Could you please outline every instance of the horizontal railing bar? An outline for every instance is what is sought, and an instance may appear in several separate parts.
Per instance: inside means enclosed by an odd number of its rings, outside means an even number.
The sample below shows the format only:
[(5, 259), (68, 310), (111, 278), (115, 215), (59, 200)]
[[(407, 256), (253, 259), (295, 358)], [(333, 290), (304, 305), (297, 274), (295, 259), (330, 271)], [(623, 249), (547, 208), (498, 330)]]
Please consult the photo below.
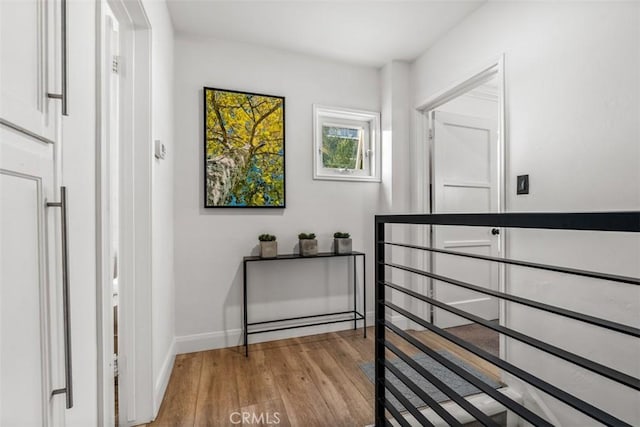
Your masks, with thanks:
[(396, 421), (403, 427), (412, 427), (410, 424), (400, 413), (392, 404), (387, 401), (385, 401), (385, 406), (386, 408)]
[(502, 299), (566, 317), (618, 332), (636, 337), (640, 337), (640, 329), (634, 327), (603, 319), (581, 313), (516, 296), (465, 282), (411, 267), (401, 265), (393, 263), (385, 263), (385, 265), (427, 277), (471, 290), (480, 293), (493, 296)]
[(375, 215), (375, 223), (415, 224), (499, 227), (516, 228), (551, 229), (597, 231), (626, 232), (640, 232), (640, 211), (619, 211), (617, 212), (550, 213), (513, 213), (425, 214), (381, 215)]
[(423, 426), (428, 426), (435, 427), (416, 407), (412, 405), (406, 397), (392, 384), (389, 381), (386, 385), (386, 389), (390, 391), (396, 398), (405, 408), (408, 412), (412, 414), (417, 421)]
[[(275, 323), (295, 320), (299, 320), (312, 318), (330, 316), (345, 315), (347, 314), (352, 315), (354, 314), (354, 310), (348, 310), (350, 311), (337, 312), (320, 314), (310, 315), (301, 316), (288, 318), (264, 321), (247, 323), (247, 326), (257, 325), (262, 324)], [(355, 313), (362, 316), (360, 313), (356, 312)], [(351, 317), (350, 320), (354, 320)]]
[(384, 301), (384, 305), (434, 333), (517, 377), (590, 417), (610, 427), (632, 427), (631, 425), (572, 395), (500, 358), (495, 356), (440, 328), (432, 324), (402, 308), (388, 301)]
[(450, 426), (457, 427), (462, 427), (462, 424), (448, 412), (436, 401), (423, 390), (397, 369), (389, 360), (385, 360), (385, 366), (402, 382), (424, 402)]
[(640, 278), (624, 276), (579, 269), (562, 267), (554, 265), (535, 263), (525, 261), (506, 258), (494, 257), (476, 254), (452, 251), (424, 246), (391, 242), (378, 242), (389, 245), (421, 250), (455, 256), (458, 256), (489, 261), (519, 266), (556, 272), (610, 281), (636, 285), (640, 285)]
[[(248, 335), (273, 332), (278, 331), (293, 329), (308, 327), (325, 325), (337, 323), (354, 321), (353, 317), (352, 318), (344, 319), (330, 321), (316, 322), (306, 324), (298, 325), (285, 326), (276, 328), (262, 329), (255, 331), (248, 331), (247, 334)], [(362, 320), (361, 318), (356, 320)]]
[(429, 297), (423, 295), (416, 292), (389, 282), (384, 282), (385, 285), (406, 294), (437, 307), (474, 322), (505, 335), (572, 363), (576, 365), (634, 389), (640, 390), (640, 380), (636, 378), (583, 357), (506, 327), (497, 324)]
[(462, 408), (483, 425), (487, 427), (498, 427), (498, 424), (493, 421), (493, 420), (470, 403), (446, 384), (440, 380), (413, 359), (397, 348), (394, 344), (389, 341), (385, 341), (384, 346), (390, 350), (418, 373)]
[(553, 425), (528, 409), (505, 395), (475, 376), (465, 369), (444, 357), (411, 335), (389, 322), (385, 322), (385, 326), (400, 337), (411, 344), (419, 350), (433, 359), (437, 362), (476, 387), (500, 403), (507, 408), (535, 426), (540, 427), (553, 427)]

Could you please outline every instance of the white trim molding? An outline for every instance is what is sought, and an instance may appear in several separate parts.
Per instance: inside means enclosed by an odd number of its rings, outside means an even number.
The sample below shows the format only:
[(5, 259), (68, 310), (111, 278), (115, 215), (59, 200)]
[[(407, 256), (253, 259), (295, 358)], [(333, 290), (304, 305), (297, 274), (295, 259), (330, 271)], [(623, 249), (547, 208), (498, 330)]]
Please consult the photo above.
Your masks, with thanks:
[[(175, 354), (182, 354), (224, 348), (239, 346), (243, 345), (242, 338), (242, 328), (178, 336), (175, 340)], [(279, 331), (253, 335), (250, 338), (250, 344), (290, 338), (333, 332), (352, 329), (352, 323), (346, 321), (342, 323), (312, 326), (291, 330)], [(368, 327), (374, 325), (374, 311), (369, 311), (366, 316)], [(361, 330), (362, 321), (358, 321), (358, 330)]]
[(169, 347), (154, 387), (154, 397), (153, 420), (157, 417), (163, 398), (167, 388), (174, 365), (176, 353), (176, 340), (174, 339)]
[(242, 344), (242, 329), (230, 329), (230, 330), (202, 333), (180, 336), (175, 337), (175, 346), (176, 354), (183, 354), (237, 346)]
[(105, 135), (108, 100), (104, 82), (109, 76), (104, 70), (109, 68), (105, 63), (104, 16), (108, 4), (119, 24), (120, 44), (122, 61), (128, 64), (129, 73), (121, 79), (119, 138), (120, 142), (118, 175), (120, 193), (119, 264), (120, 301), (119, 306), (119, 392), (120, 424), (125, 426), (142, 424), (152, 419), (154, 406), (154, 387), (152, 359), (152, 316), (151, 298), (152, 286), (151, 243), (152, 182), (151, 105), (151, 25), (141, 0), (100, 0), (96, 9), (96, 87), (97, 134), (96, 159), (97, 263), (99, 267), (97, 281), (98, 376), (98, 389), (99, 426), (113, 426), (114, 419), (113, 388), (109, 384), (113, 382), (113, 323), (112, 308), (111, 239), (109, 197), (110, 166), (108, 159), (109, 147)]

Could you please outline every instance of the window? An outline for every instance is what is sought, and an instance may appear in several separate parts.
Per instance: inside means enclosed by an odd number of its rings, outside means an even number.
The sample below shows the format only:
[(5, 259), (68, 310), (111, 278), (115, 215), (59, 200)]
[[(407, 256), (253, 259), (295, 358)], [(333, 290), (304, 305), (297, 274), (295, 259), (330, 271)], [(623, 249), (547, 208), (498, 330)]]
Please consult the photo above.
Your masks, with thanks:
[(364, 181), (380, 182), (380, 115), (376, 112), (362, 111), (314, 105), (314, 179)]

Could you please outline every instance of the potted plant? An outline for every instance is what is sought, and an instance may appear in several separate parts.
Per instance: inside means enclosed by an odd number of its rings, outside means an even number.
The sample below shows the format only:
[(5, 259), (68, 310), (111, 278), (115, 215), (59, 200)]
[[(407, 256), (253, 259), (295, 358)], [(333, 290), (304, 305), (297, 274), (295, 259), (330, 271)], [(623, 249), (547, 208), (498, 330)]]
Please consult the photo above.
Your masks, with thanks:
[(336, 254), (350, 254), (352, 251), (352, 240), (349, 233), (343, 232), (334, 232), (334, 250)]
[(260, 242), (260, 258), (275, 258), (277, 255), (277, 245), (276, 236), (268, 234), (262, 234), (257, 237)]
[(300, 256), (312, 256), (317, 255), (318, 251), (317, 242), (316, 237), (314, 233), (301, 233), (298, 235), (299, 241)]

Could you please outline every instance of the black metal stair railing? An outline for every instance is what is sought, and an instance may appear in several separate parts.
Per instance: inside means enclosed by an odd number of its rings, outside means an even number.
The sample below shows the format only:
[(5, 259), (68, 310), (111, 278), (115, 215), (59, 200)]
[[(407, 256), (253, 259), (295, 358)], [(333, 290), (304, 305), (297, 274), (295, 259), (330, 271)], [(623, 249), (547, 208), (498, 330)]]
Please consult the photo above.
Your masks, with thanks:
[[(407, 412), (422, 425), (433, 425), (385, 376), (387, 370), (405, 385), (448, 425), (461, 426), (460, 422), (390, 362), (386, 356), (387, 351), (404, 362), (458, 405), (481, 424), (487, 426), (497, 426), (496, 422), (435, 376), (387, 339), (386, 334), (388, 330), (500, 403), (508, 410), (535, 426), (552, 426), (550, 422), (484, 382), (446, 358), (388, 320), (386, 316), (387, 310), (396, 313), (492, 364), (503, 371), (529, 384), (600, 423), (610, 426), (630, 426), (627, 422), (482, 349), (435, 325), (387, 299), (387, 289), (399, 292), (411, 298), (474, 322), (508, 337), (561, 359), (629, 388), (634, 392), (640, 391), (640, 379), (502, 325), (490, 321), (388, 280), (386, 276), (386, 269), (395, 269), (497, 298), (510, 303), (521, 305), (578, 321), (617, 333), (640, 339), (639, 328), (480, 286), (420, 269), (388, 261), (384, 251), (388, 246), (468, 258), (497, 263), (609, 281), (630, 285), (640, 285), (640, 278), (605, 273), (553, 265), (452, 251), (427, 246), (385, 241), (385, 225), (392, 224), (464, 226), (593, 231), (636, 233), (640, 232), (640, 212), (596, 212), (591, 213), (523, 213), (487, 214), (379, 215), (375, 217), (375, 412), (376, 427), (388, 425), (387, 411), (400, 426), (410, 425), (402, 412)], [(397, 408), (388, 400), (387, 391), (405, 408)]]

